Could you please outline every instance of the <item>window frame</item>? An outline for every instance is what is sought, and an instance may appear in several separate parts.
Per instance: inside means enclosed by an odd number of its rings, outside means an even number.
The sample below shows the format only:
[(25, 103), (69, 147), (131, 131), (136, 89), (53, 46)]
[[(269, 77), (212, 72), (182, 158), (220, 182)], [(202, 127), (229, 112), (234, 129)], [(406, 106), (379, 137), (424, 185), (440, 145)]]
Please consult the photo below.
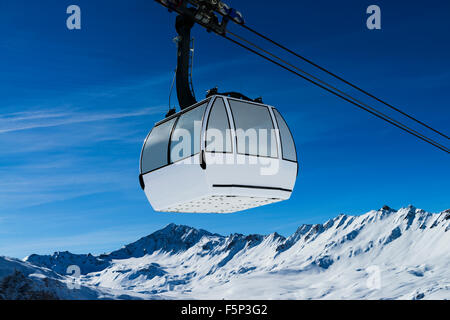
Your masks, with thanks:
[[(176, 163), (182, 161), (200, 154), (202, 151), (202, 138), (203, 134), (202, 134), (205, 115), (206, 111), (207, 112), (210, 101), (206, 100), (203, 100), (203, 101), (194, 105), (188, 109), (183, 111), (178, 114), (177, 113), (177, 118), (170, 134), (170, 137), (168, 145), (168, 155), (167, 153), (168, 161), (168, 165)], [(199, 152), (197, 152), (183, 158), (177, 159), (176, 161), (172, 161), (171, 156), (171, 151), (172, 137), (177, 125), (180, 118), (183, 114), (191, 111), (203, 105), (205, 105), (205, 109), (203, 113), (202, 113), (200, 133), (200, 142), (199, 146), (200, 148)]]
[[(279, 133), (279, 137), (281, 150), (281, 156), (282, 160), (288, 161), (291, 162), (299, 164), (298, 163), (298, 155), (295, 140), (291, 130), (285, 119), (281, 113), (274, 107), (272, 107), (273, 116), (274, 116), (278, 129)], [(281, 136), (281, 132), (278, 120), (275, 111), (278, 112), (279, 115), (285, 123), (291, 137), (294, 145), (294, 149), (296, 158), (296, 161), (284, 158), (283, 148), (283, 144)]]
[[(267, 105), (245, 100), (227, 97), (227, 102), (229, 106), (230, 110), (233, 120), (235, 136), (236, 150), (236, 154), (240, 155), (258, 157), (274, 159), (279, 159), (280, 157), (278, 145), (278, 138), (276, 132), (277, 129), (278, 131), (278, 126), (275, 126), (275, 123), (270, 109), (271, 107)], [(238, 152), (238, 138), (236, 132), (237, 129), (235, 120), (235, 116), (232, 109), (231, 104), (229, 103), (229, 99), (230, 100), (251, 104), (259, 107), (266, 108), (266, 109), (268, 113), (272, 124), (273, 130), (275, 130), (276, 144), (276, 148), (277, 156), (267, 156), (257, 155), (242, 153)]]
[[(215, 96), (208, 111), (208, 116), (206, 122), (205, 128), (204, 147), (204, 151), (209, 153), (216, 154), (234, 154), (233, 137), (233, 130), (235, 133), (235, 129), (232, 128), (230, 120), (230, 115), (228, 111), (227, 105), (226, 98), (222, 96)], [(207, 148), (207, 132), (209, 124), (210, 117), (214, 107), (217, 99), (222, 99), (227, 117), (228, 126), (230, 131), (229, 132), (231, 147), (231, 152), (223, 151), (208, 151)], [(236, 148), (237, 150), (237, 146), (236, 144)], [(231, 107), (230, 110), (231, 112)]]
[[(147, 136), (144, 142), (143, 147), (141, 153), (140, 165), (140, 169), (141, 175), (144, 175), (160, 169), (170, 165), (168, 162), (164, 165), (154, 169), (144, 172), (143, 171), (143, 163), (144, 151), (147, 144), (147, 142), (150, 136), (154, 129), (176, 117), (170, 117), (172, 118), (166, 120), (158, 122), (151, 130)], [(174, 128), (177, 122), (177, 118), (174, 122), (170, 132), (168, 146), (170, 143), (171, 135)]]
[[(201, 101), (171, 116), (156, 122), (144, 141), (141, 153), (140, 160), (140, 171), (142, 176), (147, 174), (166, 167), (173, 164), (186, 159), (197, 155), (201, 153), (202, 149), (202, 133), (200, 135), (200, 151), (188, 157), (171, 162), (170, 155), (170, 147), (172, 139), (172, 135), (176, 126), (181, 115), (190, 111), (206, 103), (205, 110), (202, 115), (202, 130), (203, 132), (203, 126), (205, 114), (211, 101), (211, 97)], [(145, 147), (150, 136), (154, 129), (163, 124), (173, 119), (175, 119), (173, 126), (170, 133), (167, 148), (167, 163), (164, 165), (146, 172), (142, 172), (143, 166), (143, 159)]]

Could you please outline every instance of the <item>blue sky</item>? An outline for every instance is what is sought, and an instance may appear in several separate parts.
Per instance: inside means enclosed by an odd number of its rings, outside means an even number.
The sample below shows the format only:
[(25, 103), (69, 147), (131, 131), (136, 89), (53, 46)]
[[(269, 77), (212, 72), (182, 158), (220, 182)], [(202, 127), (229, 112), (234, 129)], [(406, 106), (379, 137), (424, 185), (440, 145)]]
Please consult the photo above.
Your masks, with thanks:
[[(449, 208), (450, 175), (448, 155), (326, 93), (220, 38), (197, 27), (192, 31), (196, 41), (194, 85), (198, 98), (208, 89), (215, 86), (224, 91), (240, 91), (252, 97), (263, 96), (265, 102), (277, 106), (288, 121), (296, 141), (301, 167), (295, 190), (290, 201), (229, 215), (160, 214), (152, 210), (138, 184), (139, 157), (143, 140), (155, 122), (161, 119), (167, 108), (169, 88), (175, 66), (174, 23), (175, 16), (153, 1), (59, 0), (28, 1), (22, 0), (5, 0), (0, 3), (0, 254), (23, 258), (29, 254), (68, 250), (78, 253), (100, 253), (110, 251), (150, 233), (170, 223), (185, 224), (220, 233), (278, 233), (288, 236), (302, 223), (320, 223), (340, 213), (360, 214), (387, 204), (395, 209), (410, 204), (434, 212)], [(249, 25), (296, 50), (448, 134), (450, 86), (449, 2), (444, 0), (416, 1), (288, 1), (282, 6), (270, 2), (233, 0), (228, 2), (242, 11)], [(365, 27), (366, 7), (377, 3), (382, 9), (382, 30), (370, 31)], [(82, 31), (69, 31), (66, 27), (66, 8), (72, 4), (80, 5), (82, 12)]]

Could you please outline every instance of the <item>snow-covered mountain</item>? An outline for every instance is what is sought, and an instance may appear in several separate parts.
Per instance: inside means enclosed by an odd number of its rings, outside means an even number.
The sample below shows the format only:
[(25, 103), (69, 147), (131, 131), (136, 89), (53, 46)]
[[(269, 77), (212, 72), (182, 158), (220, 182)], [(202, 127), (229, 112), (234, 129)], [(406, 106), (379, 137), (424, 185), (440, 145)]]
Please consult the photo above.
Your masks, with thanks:
[[(68, 299), (102, 298), (195, 299), (450, 299), (450, 210), (439, 213), (430, 213), (410, 206), (397, 211), (387, 207), (358, 216), (340, 215), (322, 224), (300, 226), (294, 234), (287, 238), (275, 233), (268, 235), (251, 235), (233, 234), (225, 236), (189, 227), (172, 224), (116, 251), (99, 256), (74, 254), (67, 252), (59, 252), (51, 256), (31, 255), (23, 261), (0, 258), (0, 297), (16, 297), (18, 290), (9, 283), (32, 281), (29, 285), (36, 292), (42, 289), (45, 281), (52, 281), (50, 293), (59, 298)], [(82, 286), (79, 291), (60, 287), (70, 280), (64, 275), (70, 265), (78, 265), (81, 271), (80, 282)]]
[(70, 290), (70, 279), (55, 272), (47, 268), (40, 267), (27, 262), (12, 258), (0, 257), (0, 299), (29, 300), (82, 299), (112, 299), (115, 295), (84, 286), (80, 286), (78, 290)]

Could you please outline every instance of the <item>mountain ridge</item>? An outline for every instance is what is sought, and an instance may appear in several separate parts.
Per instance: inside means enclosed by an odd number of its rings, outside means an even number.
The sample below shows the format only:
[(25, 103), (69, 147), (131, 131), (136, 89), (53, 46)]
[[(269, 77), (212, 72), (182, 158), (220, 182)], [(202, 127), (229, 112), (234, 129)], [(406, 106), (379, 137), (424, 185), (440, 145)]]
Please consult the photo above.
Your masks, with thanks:
[[(370, 298), (390, 298), (411, 299), (416, 297), (429, 298), (444, 296), (450, 298), (450, 252), (448, 245), (450, 238), (450, 209), (437, 213), (430, 213), (412, 206), (395, 210), (385, 206), (378, 210), (373, 210), (358, 216), (341, 214), (321, 224), (303, 224), (288, 238), (274, 232), (268, 235), (233, 233), (227, 236), (183, 225), (170, 224), (153, 233), (110, 253), (95, 256), (90, 254), (79, 255), (68, 252), (57, 252), (52, 255), (30, 255), (25, 262), (65, 276), (68, 265), (78, 265), (81, 270), (81, 283), (88, 288), (104, 288), (138, 297), (157, 298), (249, 298), (236, 288), (243, 286), (253, 296), (264, 298)], [(367, 276), (366, 269), (374, 266), (382, 271), (383, 278), (388, 280), (385, 290), (370, 290), (364, 287)], [(263, 290), (265, 283), (272, 283), (273, 289)], [(338, 274), (345, 275), (340, 281)], [(401, 281), (412, 281), (408, 285)]]

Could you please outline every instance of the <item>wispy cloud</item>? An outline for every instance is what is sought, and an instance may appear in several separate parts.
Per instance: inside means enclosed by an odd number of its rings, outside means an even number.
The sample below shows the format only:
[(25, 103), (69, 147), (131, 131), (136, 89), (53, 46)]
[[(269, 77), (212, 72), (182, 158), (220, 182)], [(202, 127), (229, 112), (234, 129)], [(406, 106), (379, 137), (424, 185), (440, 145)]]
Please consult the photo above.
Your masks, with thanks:
[[(162, 107), (150, 107), (128, 112), (119, 110), (96, 112), (81, 110), (70, 110), (59, 108), (35, 111), (23, 111), (0, 114), (0, 209), (4, 210), (25, 208), (59, 201), (63, 201), (89, 195), (122, 190), (134, 185), (134, 180), (138, 167), (138, 159), (141, 143), (149, 129), (145, 123), (150, 115), (162, 113)], [(99, 146), (104, 149), (99, 153)]]
[(12, 113), (0, 115), (0, 134), (4, 133), (41, 128), (54, 127), (79, 123), (103, 121), (148, 115), (152, 114), (161, 113), (163, 109), (162, 107), (150, 107), (131, 112), (94, 113), (82, 112), (63, 112), (55, 110), (45, 111), (35, 111)]
[(88, 195), (122, 190), (126, 190), (135, 186), (135, 179), (138, 169), (138, 146), (135, 154), (124, 153), (122, 158), (112, 158), (109, 153), (104, 156), (85, 154), (86, 151), (96, 147), (82, 149), (80, 152), (61, 153), (47, 154), (48, 153), (37, 154), (32, 157), (27, 153), (14, 158), (18, 161), (5, 165), (0, 164), (0, 209), (3, 210), (24, 208), (58, 201), (62, 201)]

